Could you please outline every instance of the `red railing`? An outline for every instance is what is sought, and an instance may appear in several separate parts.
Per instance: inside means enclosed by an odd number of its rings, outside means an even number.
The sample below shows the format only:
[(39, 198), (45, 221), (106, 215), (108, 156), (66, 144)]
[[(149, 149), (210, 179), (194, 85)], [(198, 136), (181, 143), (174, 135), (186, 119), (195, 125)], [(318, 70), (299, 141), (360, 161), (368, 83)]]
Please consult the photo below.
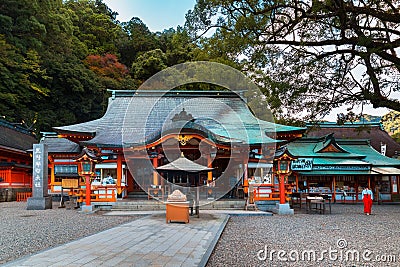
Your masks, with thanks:
[(19, 202), (23, 202), (27, 201), (27, 198), (32, 197), (32, 192), (17, 192), (16, 197), (16, 201)]
[[(253, 201), (267, 201), (271, 200), (275, 201), (279, 201), (280, 198), (279, 185), (270, 185), (264, 184), (266, 185), (260, 185), (255, 187), (253, 191)], [(288, 196), (291, 191), (290, 190), (290, 186), (289, 184), (285, 184), (285, 195), (286, 201), (290, 200)]]
[[(90, 201), (93, 202), (115, 202), (117, 201), (116, 196), (115, 189), (107, 188), (99, 188), (95, 190), (91, 190), (91, 195)], [(84, 203), (86, 198), (86, 193), (85, 189), (79, 189), (77, 194), (74, 196), (78, 197), (77, 202), (79, 202)], [(96, 191), (99, 193), (94, 193), (94, 191)]]

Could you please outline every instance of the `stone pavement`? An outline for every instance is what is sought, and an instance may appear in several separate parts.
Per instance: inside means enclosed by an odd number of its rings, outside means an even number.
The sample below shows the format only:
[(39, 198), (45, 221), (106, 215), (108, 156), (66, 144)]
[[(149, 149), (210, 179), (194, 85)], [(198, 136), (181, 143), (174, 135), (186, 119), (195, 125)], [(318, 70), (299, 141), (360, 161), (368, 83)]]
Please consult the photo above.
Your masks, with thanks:
[[(205, 266), (229, 218), (229, 212), (234, 215), (247, 214), (261, 214), (268, 215), (268, 213), (253, 212), (201, 211), (200, 218), (191, 216), (189, 224), (174, 223), (166, 224), (165, 212), (153, 212), (152, 214), (139, 219), (107, 230), (75, 241), (28, 256), (7, 264), (4, 266), (101, 266), (201, 266)], [(126, 212), (113, 213), (111, 211), (109, 215), (129, 214)]]

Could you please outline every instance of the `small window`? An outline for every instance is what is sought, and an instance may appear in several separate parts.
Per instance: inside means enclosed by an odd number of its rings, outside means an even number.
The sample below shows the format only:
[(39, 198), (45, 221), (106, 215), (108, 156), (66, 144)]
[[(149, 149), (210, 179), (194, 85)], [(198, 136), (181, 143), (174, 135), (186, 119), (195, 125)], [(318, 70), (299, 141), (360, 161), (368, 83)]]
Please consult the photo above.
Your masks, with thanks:
[(54, 169), (54, 173), (57, 175), (58, 174), (77, 174), (78, 172), (78, 170), (77, 165), (55, 165)]

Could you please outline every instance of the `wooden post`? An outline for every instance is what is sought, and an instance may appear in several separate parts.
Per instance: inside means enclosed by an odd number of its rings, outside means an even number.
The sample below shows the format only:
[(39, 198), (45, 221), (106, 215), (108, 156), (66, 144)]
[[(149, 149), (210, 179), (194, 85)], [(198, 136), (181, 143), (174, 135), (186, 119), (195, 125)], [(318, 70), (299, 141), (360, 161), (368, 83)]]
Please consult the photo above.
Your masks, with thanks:
[(91, 204), (91, 189), (90, 180), (90, 176), (88, 173), (86, 176), (85, 174), (86, 190), (86, 196), (85, 203), (86, 201), (86, 206), (90, 206)]
[(336, 181), (335, 176), (333, 176), (332, 181), (332, 193), (333, 191), (332, 196), (332, 201), (335, 202), (336, 202)]
[(280, 204), (284, 204), (286, 203), (285, 192), (284, 176), (283, 174), (279, 174), (279, 192), (280, 200)]
[(11, 186), (13, 181), (12, 180), (12, 171), (10, 168), (7, 172), (6, 180), (9, 184), (9, 186)]
[(296, 188), (296, 193), (300, 192), (299, 191), (299, 177), (298, 176), (300, 175), (296, 174), (295, 178)]
[(118, 154), (117, 159), (117, 175), (117, 194), (121, 194), (122, 192), (121, 184), (122, 178), (122, 155), (120, 154)]
[[(355, 197), (355, 201), (358, 202), (358, 192), (359, 182), (359, 178), (357, 176), (353, 176), (354, 178), (355, 183), (354, 185)], [(368, 186), (370, 183), (369, 178), (368, 180)]]
[(153, 176), (153, 183), (154, 185), (158, 185), (158, 177), (156, 169), (158, 166), (158, 158), (156, 157), (152, 159), (153, 167), (154, 167)]
[(248, 180), (248, 163), (244, 163), (246, 164), (243, 164), (244, 168), (244, 180)]
[(52, 163), (49, 163), (50, 173), (50, 177), (51, 177), (50, 181), (51, 189), (53, 192), (55, 181), (55, 166), (54, 162), (50, 162)]
[[(207, 167), (212, 168), (212, 163), (211, 156), (209, 153), (207, 156)], [(209, 171), (207, 174), (207, 179), (208, 183), (211, 183), (213, 179), (212, 176), (212, 171)]]

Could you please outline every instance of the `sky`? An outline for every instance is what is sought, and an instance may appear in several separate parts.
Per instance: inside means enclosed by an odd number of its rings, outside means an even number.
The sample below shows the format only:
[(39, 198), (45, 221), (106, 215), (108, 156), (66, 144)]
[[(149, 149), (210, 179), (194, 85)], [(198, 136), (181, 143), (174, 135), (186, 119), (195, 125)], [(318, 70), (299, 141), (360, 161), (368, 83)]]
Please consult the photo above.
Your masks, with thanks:
[(164, 29), (175, 28), (179, 25), (183, 26), (185, 22), (185, 13), (194, 7), (196, 0), (103, 0), (104, 3), (114, 11), (119, 13), (117, 19), (122, 22), (128, 21), (133, 17), (139, 17), (147, 26), (151, 32), (163, 31)]
[[(103, 0), (112, 10), (119, 13), (117, 19), (122, 22), (128, 21), (133, 17), (138, 17), (146, 24), (150, 31), (155, 32), (162, 32), (164, 29), (175, 28), (175, 30), (178, 25), (183, 26), (185, 22), (185, 15), (189, 9), (193, 9), (193, 8), (197, 0)], [(363, 113), (377, 116), (381, 116), (389, 112), (389, 110), (385, 108), (374, 109), (371, 105), (365, 105), (363, 108)], [(346, 107), (336, 108), (331, 111), (331, 113), (324, 117), (325, 120), (332, 121), (336, 121), (337, 115), (339, 113), (347, 113), (347, 105)], [(354, 107), (353, 112), (357, 114), (362, 110), (361, 106), (357, 107)]]

